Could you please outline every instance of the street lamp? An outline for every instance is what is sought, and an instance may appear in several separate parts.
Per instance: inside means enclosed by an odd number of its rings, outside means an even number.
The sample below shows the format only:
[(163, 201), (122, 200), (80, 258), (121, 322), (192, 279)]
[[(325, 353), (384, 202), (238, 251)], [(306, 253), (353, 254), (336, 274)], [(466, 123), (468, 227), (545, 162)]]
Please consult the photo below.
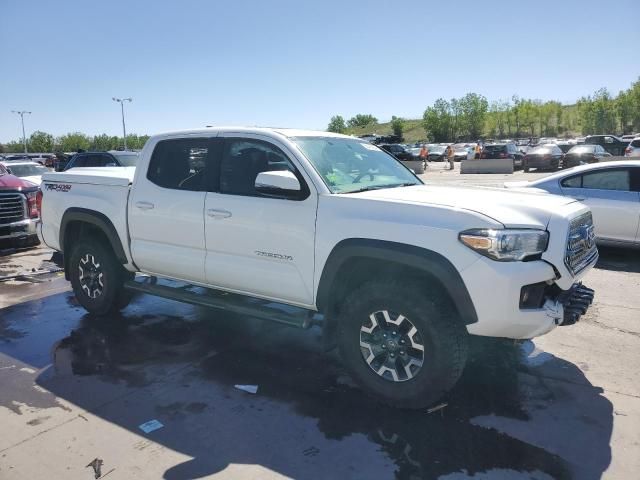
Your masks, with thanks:
[(24, 151), (25, 155), (28, 153), (27, 146), (25, 131), (24, 122), (24, 115), (26, 114), (30, 114), (33, 112), (27, 111), (17, 111), (13, 110), (10, 112), (20, 115), (21, 119), (22, 130), (23, 138)]
[(125, 152), (127, 150), (126, 137), (126, 130), (124, 112), (124, 102), (129, 101), (127, 102), (132, 102), (132, 98), (120, 98), (112, 97), (112, 101), (119, 102), (121, 106), (122, 118), (123, 133), (124, 143), (124, 148)]

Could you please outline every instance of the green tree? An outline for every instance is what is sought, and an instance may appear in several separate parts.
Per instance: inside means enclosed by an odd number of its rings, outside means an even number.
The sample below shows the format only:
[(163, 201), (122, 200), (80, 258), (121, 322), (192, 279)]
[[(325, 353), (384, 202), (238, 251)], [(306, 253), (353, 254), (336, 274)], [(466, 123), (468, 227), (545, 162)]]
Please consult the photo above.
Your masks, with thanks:
[(20, 153), (24, 152), (24, 146), (22, 141), (20, 140), (13, 140), (6, 143), (5, 148), (7, 153)]
[(332, 116), (327, 128), (327, 131), (337, 133), (345, 133), (347, 127), (344, 119), (341, 115)]
[(54, 144), (54, 137), (47, 133), (40, 131), (34, 131), (29, 138), (28, 143), (29, 150), (33, 152), (46, 153), (53, 152)]
[(118, 145), (118, 137), (111, 137), (105, 134), (101, 134), (93, 137), (89, 148), (92, 150), (101, 151), (105, 151), (113, 149)]
[(488, 101), (484, 96), (474, 93), (468, 93), (458, 101), (461, 119), (460, 126), (460, 134), (470, 139), (476, 140), (481, 136), (485, 122), (486, 116), (488, 109)]
[(90, 137), (82, 133), (78, 132), (74, 132), (63, 135), (56, 140), (56, 145), (58, 149), (64, 152), (76, 152), (81, 149), (86, 150), (90, 148), (91, 142)]
[(392, 131), (393, 129), (393, 134), (401, 138), (402, 138), (405, 124), (405, 120), (404, 119), (400, 117), (392, 116), (391, 123)]
[(423, 128), (425, 129), (427, 136), (436, 142), (445, 142), (450, 138), (452, 121), (451, 106), (448, 101), (442, 98), (438, 98), (434, 103), (432, 107), (427, 107), (423, 115)]
[(378, 125), (378, 119), (370, 114), (358, 114), (348, 120), (347, 125), (350, 127), (364, 127), (372, 125)]

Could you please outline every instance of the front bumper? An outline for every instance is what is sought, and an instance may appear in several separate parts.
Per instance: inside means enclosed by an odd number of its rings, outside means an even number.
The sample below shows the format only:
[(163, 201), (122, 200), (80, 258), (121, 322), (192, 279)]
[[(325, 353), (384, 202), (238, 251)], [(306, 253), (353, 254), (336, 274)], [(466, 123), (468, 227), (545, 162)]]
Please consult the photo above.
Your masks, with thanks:
[(40, 220), (36, 218), (34, 219), (26, 219), (8, 224), (0, 224), (0, 240), (11, 239), (25, 239), (32, 236), (37, 235), (37, 225)]
[[(576, 278), (567, 290), (562, 290), (556, 282), (556, 274), (552, 265), (544, 261), (516, 262), (497, 262), (483, 257), (461, 272), (463, 278), (476, 310), (478, 322), (467, 325), (468, 332), (473, 335), (519, 339), (529, 339), (546, 334), (558, 326), (574, 324), (585, 313), (593, 298), (593, 291), (584, 287)], [(522, 305), (523, 288), (541, 283), (543, 289), (538, 300), (531, 305)]]

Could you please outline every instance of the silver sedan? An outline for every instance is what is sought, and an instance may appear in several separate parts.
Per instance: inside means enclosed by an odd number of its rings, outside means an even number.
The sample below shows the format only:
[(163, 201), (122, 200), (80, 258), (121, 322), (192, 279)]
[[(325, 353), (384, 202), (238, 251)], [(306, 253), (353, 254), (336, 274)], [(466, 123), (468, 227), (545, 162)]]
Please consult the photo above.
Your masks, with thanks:
[(534, 189), (544, 192), (573, 197), (589, 206), (592, 212), (597, 243), (604, 245), (627, 246), (640, 247), (640, 160), (606, 162), (575, 167), (540, 179), (528, 182), (505, 182), (504, 187), (530, 190)]

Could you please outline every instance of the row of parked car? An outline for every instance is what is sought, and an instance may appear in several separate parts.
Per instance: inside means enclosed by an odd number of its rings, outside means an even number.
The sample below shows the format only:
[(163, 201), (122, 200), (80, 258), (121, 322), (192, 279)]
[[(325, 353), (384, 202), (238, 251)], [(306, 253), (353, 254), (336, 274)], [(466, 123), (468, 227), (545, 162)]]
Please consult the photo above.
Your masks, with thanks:
[[(624, 156), (630, 158), (640, 158), (640, 136), (628, 136), (621, 138), (611, 135), (593, 135), (576, 139), (561, 139), (549, 138), (508, 140), (481, 144), (480, 159), (509, 158), (513, 160), (514, 169), (523, 169), (526, 173), (532, 169), (541, 170), (554, 170), (599, 162), (613, 156)], [(427, 164), (419, 155), (423, 145), (428, 149), (428, 161), (446, 161), (446, 147), (450, 145), (455, 149), (454, 161), (474, 160), (476, 143), (457, 143), (425, 144), (417, 143), (412, 145), (383, 143), (377, 145), (393, 155), (417, 173), (424, 173)]]

